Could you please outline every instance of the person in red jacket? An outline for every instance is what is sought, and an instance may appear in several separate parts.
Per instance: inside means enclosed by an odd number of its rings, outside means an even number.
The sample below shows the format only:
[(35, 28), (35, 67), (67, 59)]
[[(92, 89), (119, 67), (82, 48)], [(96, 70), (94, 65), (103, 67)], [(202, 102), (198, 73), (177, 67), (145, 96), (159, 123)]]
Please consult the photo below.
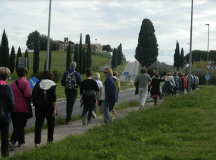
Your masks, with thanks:
[(184, 93), (184, 91), (187, 86), (187, 81), (183, 74), (182, 73), (178, 76), (180, 76), (181, 83), (179, 88), (180, 92), (180, 95), (183, 95)]

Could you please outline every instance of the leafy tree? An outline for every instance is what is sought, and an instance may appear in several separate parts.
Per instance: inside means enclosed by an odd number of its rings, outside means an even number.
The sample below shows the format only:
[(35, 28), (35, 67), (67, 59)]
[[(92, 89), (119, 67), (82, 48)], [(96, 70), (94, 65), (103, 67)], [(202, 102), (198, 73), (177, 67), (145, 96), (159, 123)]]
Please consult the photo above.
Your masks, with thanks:
[(0, 66), (9, 67), (9, 52), (8, 41), (7, 36), (5, 31), (4, 29), (1, 42), (1, 46), (0, 59)]
[(182, 68), (184, 65), (184, 49), (182, 47), (181, 51), (180, 62), (180, 67)]
[(176, 43), (176, 47), (174, 57), (174, 67), (179, 68), (180, 66), (180, 50), (178, 40)]
[(74, 57), (74, 62), (78, 63), (77, 64), (76, 70), (79, 71), (79, 57), (78, 44), (76, 42), (76, 45)]
[(87, 57), (84, 47), (83, 49), (83, 74), (84, 74), (87, 67)]
[(66, 71), (68, 71), (70, 69), (69, 66), (72, 61), (71, 54), (71, 47), (69, 42), (69, 44), (67, 53), (66, 62)]
[(140, 62), (142, 66), (146, 66), (146, 67), (157, 61), (158, 51), (158, 46), (156, 37), (154, 31), (155, 33), (154, 27), (152, 23), (149, 19), (144, 19), (142, 22), (140, 33), (139, 32), (138, 44), (136, 48), (135, 58)]
[(83, 73), (83, 55), (82, 51), (83, 53), (82, 46), (82, 32), (80, 35), (79, 51), (79, 72), (82, 73)]
[(13, 46), (12, 47), (9, 61), (9, 67), (11, 74), (14, 72), (15, 64), (15, 50)]
[(20, 46), (18, 49), (16, 60), (16, 71), (18, 67), (18, 60), (19, 58), (17, 57), (22, 57), (21, 50)]
[[(202, 60), (207, 61), (207, 51), (197, 50), (193, 50), (192, 53), (192, 62), (197, 61), (201, 61)], [(188, 63), (189, 63), (189, 52), (188, 54), (184, 56), (184, 60)], [(209, 53), (212, 52), (210, 53), (215, 53), (210, 51)], [(214, 59), (213, 56), (212, 58)], [(209, 57), (211, 57), (210, 55)]]
[[(47, 43), (48, 37), (49, 36), (42, 34), (39, 36), (40, 50), (47, 50)], [(53, 41), (50, 37), (50, 50), (52, 50), (53, 46)]]
[(35, 35), (34, 42), (34, 46), (33, 50), (34, 48), (33, 57), (33, 73), (37, 73), (39, 69), (39, 60), (40, 62), (39, 53), (39, 32), (35, 31), (34, 37)]
[(105, 45), (102, 46), (102, 51), (110, 52), (114, 51), (113, 50), (109, 44)]
[(39, 39), (40, 34), (37, 30), (35, 31), (34, 31), (31, 33), (29, 33), (28, 38), (26, 44), (27, 48), (30, 50), (34, 50), (35, 46), (35, 38), (37, 34), (38, 40), (38, 47), (41, 47), (39, 46), (40, 42), (40, 37)]
[(116, 64), (120, 65), (122, 62), (123, 57), (122, 50), (122, 46), (121, 43), (118, 47), (118, 63)]
[(27, 67), (29, 70), (29, 61), (28, 52), (27, 48), (25, 52), (25, 56), (27, 59)]

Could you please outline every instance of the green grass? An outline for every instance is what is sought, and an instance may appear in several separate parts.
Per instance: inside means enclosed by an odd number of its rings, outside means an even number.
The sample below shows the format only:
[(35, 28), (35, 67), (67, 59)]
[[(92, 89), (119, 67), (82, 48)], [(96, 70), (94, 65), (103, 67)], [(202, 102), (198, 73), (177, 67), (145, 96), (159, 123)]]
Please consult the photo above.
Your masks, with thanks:
[(16, 155), (10, 159), (82, 159), (94, 160), (101, 159), (117, 159), (161, 160), (172, 160), (177, 159), (182, 160), (186, 159), (199, 160), (214, 160), (216, 156), (216, 123), (215, 119), (216, 115), (216, 99), (215, 86), (204, 86), (199, 90), (187, 95), (171, 97), (166, 98), (162, 104), (139, 112), (133, 112), (127, 116), (119, 120), (114, 121), (114, 123), (110, 125), (104, 125), (92, 128), (82, 135), (71, 135), (59, 142), (54, 144), (44, 146), (36, 150), (25, 152), (21, 155)]

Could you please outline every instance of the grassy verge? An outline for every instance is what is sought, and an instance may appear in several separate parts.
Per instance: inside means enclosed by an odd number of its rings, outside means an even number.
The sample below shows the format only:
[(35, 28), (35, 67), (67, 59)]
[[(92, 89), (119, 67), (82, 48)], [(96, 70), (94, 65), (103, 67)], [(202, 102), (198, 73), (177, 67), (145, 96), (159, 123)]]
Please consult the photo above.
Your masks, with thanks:
[(131, 82), (121, 82), (121, 90), (129, 89), (130, 88), (134, 88), (135, 90), (135, 86), (131, 84), (128, 84)]
[(127, 116), (119, 120), (116, 120), (112, 125), (104, 125), (92, 128), (83, 135), (69, 136), (60, 142), (53, 144), (44, 146), (36, 150), (25, 152), (21, 155), (16, 155), (10, 158), (18, 160), (25, 159), (87, 159), (91, 160), (104, 159), (140, 159), (144, 160), (148, 159), (155, 160), (190, 159), (197, 160), (205, 159), (208, 160), (215, 159), (216, 155), (216, 123), (215, 118), (216, 112), (215, 108), (216, 100), (215, 86), (203, 86), (200, 90), (184, 96), (169, 97), (161, 104), (156, 107), (149, 108), (140, 112), (133, 112)]

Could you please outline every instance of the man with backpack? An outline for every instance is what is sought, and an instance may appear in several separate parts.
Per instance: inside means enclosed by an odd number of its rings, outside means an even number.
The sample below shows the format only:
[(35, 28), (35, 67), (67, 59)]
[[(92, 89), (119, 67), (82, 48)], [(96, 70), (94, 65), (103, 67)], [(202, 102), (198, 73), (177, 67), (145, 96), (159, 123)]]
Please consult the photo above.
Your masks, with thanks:
[(73, 112), (73, 107), (77, 97), (77, 91), (78, 85), (80, 86), (82, 79), (80, 73), (75, 71), (76, 67), (76, 62), (71, 62), (69, 67), (70, 69), (70, 70), (65, 72), (61, 80), (62, 87), (63, 86), (65, 86), (65, 88), (66, 102), (66, 123), (67, 125), (72, 124), (71, 120), (72, 110)]

